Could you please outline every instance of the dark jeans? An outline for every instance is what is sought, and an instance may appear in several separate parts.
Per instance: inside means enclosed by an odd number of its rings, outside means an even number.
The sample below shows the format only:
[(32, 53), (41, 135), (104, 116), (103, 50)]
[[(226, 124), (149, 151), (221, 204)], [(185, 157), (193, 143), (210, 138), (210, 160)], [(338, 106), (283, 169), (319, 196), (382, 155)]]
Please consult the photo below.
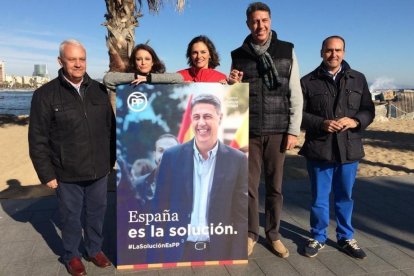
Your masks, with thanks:
[[(95, 180), (71, 183), (59, 181), (57, 192), (58, 203), (62, 226), (62, 239), (64, 250), (63, 262), (68, 263), (72, 257), (82, 257), (78, 250), (82, 237), (82, 225), (84, 230), (84, 247), (88, 256), (95, 256), (101, 249), (103, 238), (102, 231), (107, 202), (107, 176)], [(81, 222), (82, 213), (84, 216), (84, 223)]]
[(280, 239), (279, 231), (280, 225), (280, 220), (283, 202), (282, 189), (283, 167), (285, 158), (285, 154), (282, 148), (284, 135), (280, 134), (267, 136), (249, 138), (249, 176), (248, 180), (249, 184), (248, 191), (249, 195), (248, 210), (248, 235), (256, 241), (259, 236), (259, 188), (262, 164), (263, 163), (266, 190), (265, 203), (265, 219), (266, 217), (265, 228), (266, 238), (272, 241)]

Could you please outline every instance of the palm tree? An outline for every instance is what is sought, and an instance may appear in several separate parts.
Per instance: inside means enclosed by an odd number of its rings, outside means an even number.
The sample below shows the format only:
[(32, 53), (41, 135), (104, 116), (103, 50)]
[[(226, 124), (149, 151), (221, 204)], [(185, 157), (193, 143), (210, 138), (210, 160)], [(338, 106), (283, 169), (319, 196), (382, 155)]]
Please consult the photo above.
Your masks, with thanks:
[[(105, 14), (106, 21), (102, 24), (107, 27), (108, 33), (106, 40), (110, 60), (109, 65), (109, 71), (123, 72), (127, 69), (129, 57), (135, 44), (135, 28), (139, 26), (138, 19), (143, 16), (141, 12), (142, 4), (142, 0), (105, 0), (107, 9), (107, 14)], [(157, 13), (161, 7), (163, 2), (162, 0), (146, 0), (150, 11), (151, 12)], [(178, 11), (182, 11), (184, 8), (185, 0), (176, 0), (176, 7)]]

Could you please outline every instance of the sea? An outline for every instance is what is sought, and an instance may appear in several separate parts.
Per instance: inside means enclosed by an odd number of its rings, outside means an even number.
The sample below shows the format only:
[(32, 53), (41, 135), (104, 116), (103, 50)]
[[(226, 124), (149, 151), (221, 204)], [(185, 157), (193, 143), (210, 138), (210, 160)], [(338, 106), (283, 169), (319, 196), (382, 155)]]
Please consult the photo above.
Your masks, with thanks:
[(29, 115), (32, 96), (33, 94), (33, 90), (0, 90), (0, 114), (15, 115)]

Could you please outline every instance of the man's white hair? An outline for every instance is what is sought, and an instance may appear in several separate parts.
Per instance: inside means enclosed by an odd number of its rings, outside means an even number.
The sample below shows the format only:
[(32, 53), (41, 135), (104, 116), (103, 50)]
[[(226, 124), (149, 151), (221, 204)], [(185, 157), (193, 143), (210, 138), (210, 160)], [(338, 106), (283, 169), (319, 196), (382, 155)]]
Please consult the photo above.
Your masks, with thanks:
[(86, 53), (86, 50), (82, 43), (75, 39), (70, 39), (62, 41), (59, 47), (59, 56), (62, 57), (63, 57), (64, 47), (69, 44), (78, 46), (82, 47), (85, 51)]

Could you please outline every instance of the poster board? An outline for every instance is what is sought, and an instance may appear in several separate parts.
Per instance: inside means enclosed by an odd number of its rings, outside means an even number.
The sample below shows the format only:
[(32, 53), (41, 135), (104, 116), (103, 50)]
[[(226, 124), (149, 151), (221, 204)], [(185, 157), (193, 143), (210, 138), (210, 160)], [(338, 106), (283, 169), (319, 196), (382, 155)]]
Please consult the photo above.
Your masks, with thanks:
[[(217, 83), (186, 83), (184, 84), (160, 84), (121, 85), (117, 87), (116, 103), (117, 107), (117, 162), (119, 168), (117, 178), (117, 269), (139, 269), (162, 267), (247, 263), (247, 173), (248, 117), (248, 84), (225, 85)], [(203, 169), (204, 164), (208, 164), (204, 159), (194, 159), (195, 153), (210, 141), (214, 141), (215, 137), (218, 141), (215, 145), (208, 167), (209, 171)], [(221, 104), (221, 108), (202, 101), (191, 107), (191, 102), (198, 101), (203, 96), (213, 95)], [(203, 185), (207, 182), (208, 190), (199, 190)]]

